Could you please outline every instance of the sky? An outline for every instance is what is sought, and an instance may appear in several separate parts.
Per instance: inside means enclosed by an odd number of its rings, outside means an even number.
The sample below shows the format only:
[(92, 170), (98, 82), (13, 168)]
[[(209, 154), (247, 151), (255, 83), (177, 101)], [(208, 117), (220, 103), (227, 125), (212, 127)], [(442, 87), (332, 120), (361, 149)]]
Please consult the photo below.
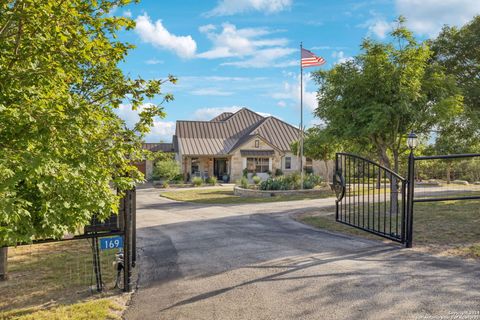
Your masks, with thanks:
[[(209, 120), (221, 112), (237, 110), (246, 107), (261, 114), (274, 116), (296, 126), (300, 124), (300, 86), (299, 47), (301, 41), (306, 48), (327, 60), (323, 66), (304, 69), (304, 126), (309, 127), (321, 122), (311, 114), (316, 105), (316, 92), (318, 88), (310, 76), (311, 72), (320, 69), (327, 70), (359, 53), (362, 40), (367, 37), (380, 41), (386, 41), (396, 18), (401, 15), (407, 18), (407, 25), (419, 40), (435, 37), (444, 24), (461, 26), (480, 13), (480, 0), (377, 0), (365, 1), (315, 0), (188, 0), (174, 1), (144, 0), (139, 3), (117, 8), (110, 14), (130, 17), (136, 21), (136, 29), (121, 32), (118, 39), (136, 45), (120, 66), (124, 72), (134, 78), (165, 79), (170, 73), (179, 79), (176, 85), (166, 85), (161, 89), (165, 93), (173, 93), (175, 100), (164, 105), (167, 116), (163, 119), (157, 118), (150, 134), (146, 135), (146, 142), (170, 142), (175, 131), (175, 120)], [(139, 118), (126, 102), (117, 112), (129, 126)], [(159, 97), (149, 102), (156, 103), (162, 101)]]

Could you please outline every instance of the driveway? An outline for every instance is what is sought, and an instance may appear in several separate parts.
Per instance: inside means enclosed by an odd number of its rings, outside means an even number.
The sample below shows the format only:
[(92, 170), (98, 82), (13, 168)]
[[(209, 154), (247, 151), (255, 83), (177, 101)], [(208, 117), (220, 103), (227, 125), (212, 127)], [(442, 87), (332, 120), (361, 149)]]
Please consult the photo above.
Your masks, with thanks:
[(333, 199), (326, 199), (242, 205), (202, 205), (176, 202), (160, 198), (156, 189), (141, 189), (137, 194), (139, 265), (139, 286), (125, 315), (126, 319), (370, 319), (470, 319), (480, 319), (480, 269), (477, 263), (449, 258), (441, 258), (419, 253), (393, 245), (316, 230), (292, 220), (289, 216), (294, 212), (333, 205)]

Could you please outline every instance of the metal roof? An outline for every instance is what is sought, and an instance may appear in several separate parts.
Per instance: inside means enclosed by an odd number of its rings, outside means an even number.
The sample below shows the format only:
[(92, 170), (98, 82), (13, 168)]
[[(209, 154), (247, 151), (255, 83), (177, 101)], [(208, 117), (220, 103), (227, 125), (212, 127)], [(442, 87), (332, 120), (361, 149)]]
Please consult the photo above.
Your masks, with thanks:
[(174, 145), (173, 143), (143, 143), (142, 148), (143, 146), (143, 149), (149, 150), (153, 152), (161, 151), (164, 152), (175, 152)]
[(273, 156), (274, 154), (274, 150), (240, 150), (241, 155), (242, 157), (249, 156)]
[(209, 121), (223, 121), (227, 119), (233, 115), (235, 113), (229, 112), (225, 112), (223, 113), (222, 113), (211, 120)]
[(291, 142), (298, 140), (300, 130), (274, 117), (264, 117), (246, 108), (244, 108), (233, 114), (223, 113), (210, 121), (177, 121), (175, 134), (177, 139), (178, 149), (185, 155), (227, 155), (231, 151), (257, 134), (262, 137), (268, 142), (282, 151), (289, 151)]

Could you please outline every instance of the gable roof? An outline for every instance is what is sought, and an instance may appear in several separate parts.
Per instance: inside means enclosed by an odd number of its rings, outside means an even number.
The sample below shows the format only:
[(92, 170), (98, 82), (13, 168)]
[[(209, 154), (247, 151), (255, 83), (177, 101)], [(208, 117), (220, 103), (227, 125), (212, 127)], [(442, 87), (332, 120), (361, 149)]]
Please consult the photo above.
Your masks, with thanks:
[(174, 144), (172, 143), (143, 143), (142, 148), (153, 152), (161, 151), (164, 152), (175, 152)]
[(274, 117), (264, 117), (246, 108), (244, 108), (234, 113), (225, 112), (221, 114), (209, 121), (177, 121), (176, 126), (176, 143), (182, 154), (189, 155), (226, 155), (233, 150), (253, 137), (258, 135), (270, 144), (276, 148), (283, 151), (289, 151), (291, 143), (298, 139), (299, 133), (298, 129)]

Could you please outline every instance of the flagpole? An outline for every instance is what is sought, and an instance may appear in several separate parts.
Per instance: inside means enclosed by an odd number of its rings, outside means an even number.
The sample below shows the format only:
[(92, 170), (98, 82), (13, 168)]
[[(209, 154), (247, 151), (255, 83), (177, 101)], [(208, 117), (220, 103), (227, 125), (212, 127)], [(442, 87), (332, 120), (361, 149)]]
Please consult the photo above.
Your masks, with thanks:
[(300, 141), (300, 166), (301, 184), (300, 189), (304, 190), (303, 189), (304, 179), (303, 160), (304, 144), (303, 123), (303, 78), (302, 57), (302, 42), (300, 42), (300, 72), (301, 70), (300, 77), (300, 130), (300, 136), (301, 134)]

